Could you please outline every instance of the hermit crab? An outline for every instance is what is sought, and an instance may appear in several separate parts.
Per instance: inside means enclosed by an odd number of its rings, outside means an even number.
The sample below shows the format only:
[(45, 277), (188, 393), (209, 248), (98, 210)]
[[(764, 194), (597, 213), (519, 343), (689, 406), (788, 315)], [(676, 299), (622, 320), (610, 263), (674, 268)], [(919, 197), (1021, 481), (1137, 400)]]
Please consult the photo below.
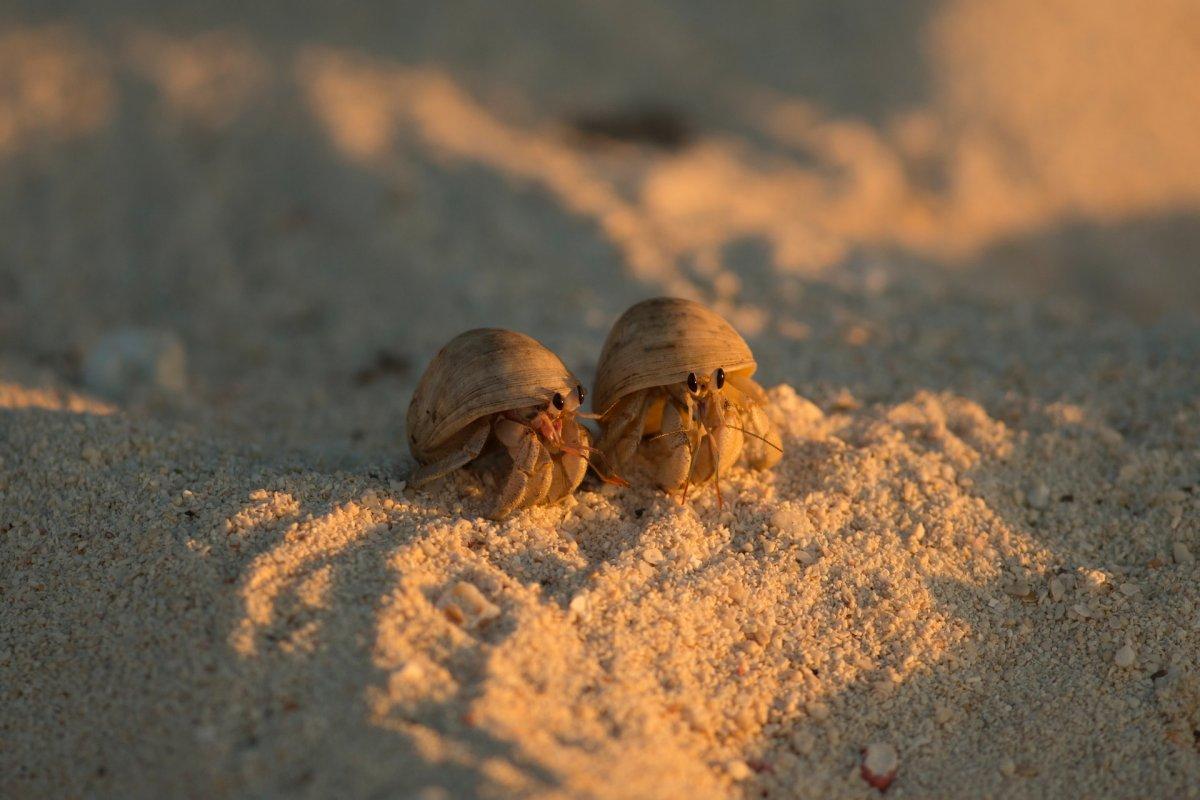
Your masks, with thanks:
[(613, 326), (604, 345), (598, 367), (593, 408), (600, 411), (601, 437), (599, 446), (615, 469), (624, 474), (637, 462), (661, 488), (686, 494), (689, 486), (717, 479), (742, 456), (752, 469), (767, 469), (777, 464), (782, 454), (780, 439), (763, 410), (767, 398), (763, 390), (751, 377), (758, 366), (746, 342), (724, 318), (697, 302), (673, 298), (657, 298), (638, 303), (626, 311)]
[(413, 456), (420, 465), (408, 482), (417, 488), (444, 476), (483, 455), (488, 450), (505, 449), (511, 457), (511, 467), (491, 516), (498, 519), (520, 508), (563, 499), (576, 489), (586, 474), (591, 447), (588, 433), (577, 420), (586, 391), (558, 357), (532, 337), (502, 329), (473, 329), (454, 338), (437, 353), (420, 378), (407, 412), (408, 443)]

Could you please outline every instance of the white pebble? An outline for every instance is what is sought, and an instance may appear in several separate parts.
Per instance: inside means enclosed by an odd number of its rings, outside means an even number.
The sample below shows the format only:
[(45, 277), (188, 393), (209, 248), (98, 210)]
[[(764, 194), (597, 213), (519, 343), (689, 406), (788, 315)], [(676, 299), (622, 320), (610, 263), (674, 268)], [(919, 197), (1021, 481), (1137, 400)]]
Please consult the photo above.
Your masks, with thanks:
[(1174, 542), (1172, 549), (1172, 553), (1174, 560), (1177, 564), (1189, 564), (1193, 562), (1194, 558), (1188, 547), (1182, 542)]
[(804, 730), (798, 730), (791, 736), (791, 743), (794, 750), (798, 753), (806, 755), (812, 752), (815, 742), (813, 736), (808, 732)]
[(582, 593), (573, 597), (569, 604), (569, 610), (578, 616), (585, 614), (589, 607), (590, 603), (589, 597), (586, 593)]
[(866, 747), (861, 769), (863, 777), (874, 787), (881, 791), (885, 791), (895, 775), (898, 768), (898, 755), (896, 750), (892, 745), (884, 743), (872, 743)]
[(392, 673), (389, 679), (390, 684), (419, 684), (425, 677), (425, 669), (421, 664), (415, 661), (409, 661), (400, 669)]
[(650, 548), (642, 553), (642, 559), (646, 562), (652, 565), (656, 565), (662, 563), (665, 559), (665, 557), (661, 550), (657, 548)]
[(1048, 488), (1045, 483), (1041, 481), (1037, 481), (1026, 491), (1026, 502), (1032, 508), (1040, 510), (1048, 507), (1050, 500), (1050, 493)]
[(828, 706), (820, 702), (815, 701), (807, 704), (807, 712), (813, 719), (820, 720), (828, 719), (830, 712)]
[(870, 770), (877, 774), (886, 774), (896, 769), (898, 765), (898, 754), (892, 745), (884, 743), (871, 743), (866, 749), (865, 763)]
[(1133, 649), (1130, 645), (1126, 644), (1115, 652), (1114, 660), (1117, 665), (1122, 668), (1129, 668), (1134, 664), (1135, 658), (1135, 653)]
[(85, 355), (82, 370), (83, 381), (88, 388), (104, 396), (122, 398), (139, 389), (151, 389), (173, 393), (183, 392), (186, 384), (185, 352), (182, 342), (173, 333), (130, 328), (116, 331), (104, 337), (91, 347)]
[(1082, 581), (1087, 590), (1091, 592), (1098, 592), (1102, 590), (1106, 587), (1108, 580), (1107, 576), (1102, 570), (1085, 570), (1082, 575)]
[(732, 760), (727, 765), (727, 772), (734, 781), (741, 781), (750, 777), (753, 773), (750, 767), (743, 760)]

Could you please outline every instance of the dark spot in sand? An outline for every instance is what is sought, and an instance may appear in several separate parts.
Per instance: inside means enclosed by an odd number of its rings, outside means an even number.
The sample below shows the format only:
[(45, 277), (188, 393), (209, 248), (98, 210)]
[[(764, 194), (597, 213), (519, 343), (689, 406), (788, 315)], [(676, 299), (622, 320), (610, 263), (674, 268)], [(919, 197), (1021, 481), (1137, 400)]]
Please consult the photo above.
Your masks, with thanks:
[(601, 146), (620, 143), (643, 144), (669, 151), (679, 150), (689, 144), (693, 136), (689, 126), (677, 111), (659, 104), (645, 103), (624, 108), (578, 114), (568, 122), (572, 130), (582, 143), (593, 146)]
[(406, 374), (411, 367), (410, 361), (406, 356), (387, 350), (379, 350), (371, 362), (354, 373), (353, 379), (356, 386), (365, 386), (387, 376), (400, 376)]

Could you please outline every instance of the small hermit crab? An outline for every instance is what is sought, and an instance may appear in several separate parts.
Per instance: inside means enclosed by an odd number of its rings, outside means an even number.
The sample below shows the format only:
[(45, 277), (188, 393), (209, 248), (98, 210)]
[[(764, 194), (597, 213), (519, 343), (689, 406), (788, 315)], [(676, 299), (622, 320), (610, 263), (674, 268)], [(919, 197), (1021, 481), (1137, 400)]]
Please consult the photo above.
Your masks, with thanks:
[(600, 411), (602, 434), (599, 446), (617, 471), (624, 473), (638, 462), (665, 491), (681, 490), (684, 498), (689, 485), (715, 481), (742, 456), (752, 469), (768, 469), (778, 462), (782, 454), (780, 439), (763, 410), (767, 399), (764, 391), (751, 377), (758, 366), (746, 342), (722, 317), (699, 303), (677, 298), (656, 298), (635, 304), (619, 318), (608, 335), (599, 360), (593, 408)]
[(530, 336), (502, 329), (473, 329), (454, 338), (435, 355), (420, 379), (406, 414), (410, 450), (420, 466), (409, 480), (416, 488), (442, 477), (476, 459), (490, 449), (506, 449), (513, 464), (491, 516), (498, 519), (520, 508), (563, 499), (578, 487), (586, 473), (591, 448), (588, 432), (577, 420), (585, 395), (584, 388), (556, 355)]

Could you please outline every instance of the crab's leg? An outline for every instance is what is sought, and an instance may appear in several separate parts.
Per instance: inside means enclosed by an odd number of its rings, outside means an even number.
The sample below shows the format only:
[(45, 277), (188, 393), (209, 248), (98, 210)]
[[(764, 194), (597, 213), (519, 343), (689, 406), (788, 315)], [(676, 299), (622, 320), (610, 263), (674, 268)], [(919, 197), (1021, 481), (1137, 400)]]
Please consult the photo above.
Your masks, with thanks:
[(774, 426), (761, 407), (757, 405), (750, 405), (742, 410), (743, 426), (748, 433), (743, 448), (747, 463), (752, 469), (761, 470), (769, 469), (779, 462), (782, 456), (782, 442)]
[(766, 393), (758, 383), (746, 375), (731, 374), (727, 376), (727, 382), (734, 391), (731, 398), (740, 413), (741, 425), (747, 435), (742, 451), (749, 466), (758, 470), (769, 469), (782, 458), (782, 445), (779, 435), (763, 409), (768, 401)]
[(635, 393), (622, 399), (610, 413), (604, 423), (604, 431), (598, 448), (607, 455), (614, 468), (619, 470), (627, 468), (641, 441), (645, 420), (645, 411), (649, 401), (650, 393), (645, 391)]
[(656, 482), (665, 490), (670, 491), (684, 486), (691, 471), (694, 448), (691, 441), (694, 422), (685, 403), (674, 397), (669, 397), (662, 411), (661, 432), (646, 444), (646, 456), (652, 467)]
[(468, 429), (462, 443), (457, 449), (437, 461), (420, 467), (409, 476), (408, 483), (414, 487), (420, 487), (440, 478), (465, 465), (480, 455), (487, 441), (491, 428), (490, 420), (485, 418), (480, 420)]
[(538, 439), (537, 443), (540, 451), (537, 464), (526, 486), (521, 504), (521, 508), (527, 508), (546, 501), (552, 486), (556, 465), (544, 443)]
[(544, 453), (544, 449), (537, 434), (528, 426), (512, 420), (500, 419), (494, 424), (497, 437), (507, 449), (513, 460), (513, 466), (504, 485), (498, 502), (491, 515), (493, 519), (499, 519), (507, 515), (522, 505), (533, 484), (533, 490), (537, 491), (539, 461)]
[(703, 483), (713, 478), (719, 479), (721, 470), (730, 466), (736, 462), (743, 446), (743, 438), (738, 423), (737, 410), (726, 405), (721, 397), (717, 396), (707, 400), (700, 422), (700, 428), (703, 437), (701, 441), (702, 445), (697, 452), (690, 479), (697, 483)]
[(562, 452), (553, 456), (554, 468), (552, 481), (546, 499), (550, 502), (555, 502), (567, 496), (577, 488), (586, 474), (588, 463), (585, 454), (589, 448), (588, 431), (576, 422), (572, 421), (564, 427), (562, 437), (565, 446)]

